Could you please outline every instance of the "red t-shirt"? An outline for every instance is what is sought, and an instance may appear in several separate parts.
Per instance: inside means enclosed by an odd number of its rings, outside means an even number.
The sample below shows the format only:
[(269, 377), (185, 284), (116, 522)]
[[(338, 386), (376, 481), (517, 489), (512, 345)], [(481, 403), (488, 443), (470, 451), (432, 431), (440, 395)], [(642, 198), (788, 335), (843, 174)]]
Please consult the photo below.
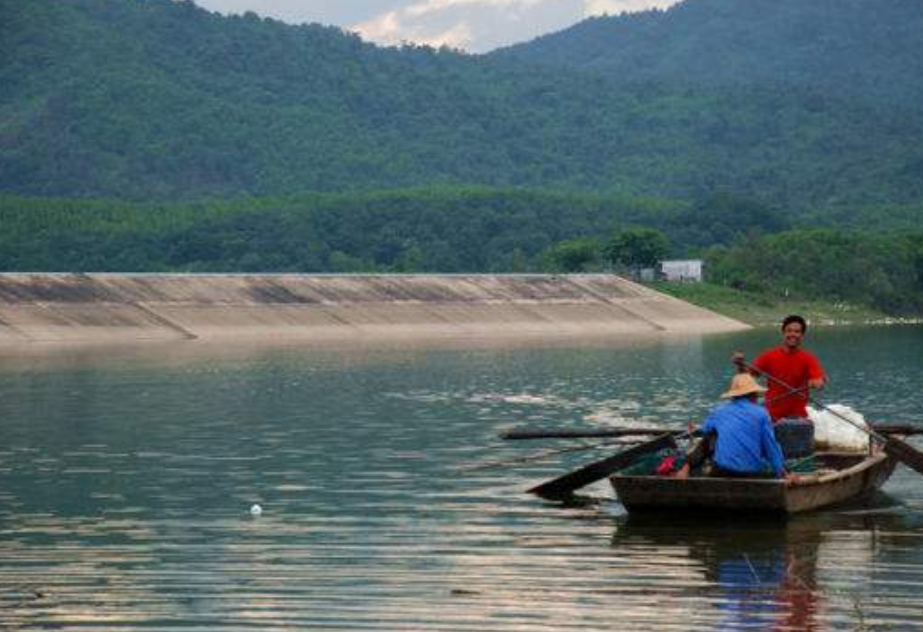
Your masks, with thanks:
[(806, 407), (809, 400), (809, 393), (806, 387), (809, 380), (824, 378), (824, 372), (818, 360), (810, 353), (800, 348), (793, 351), (784, 346), (780, 346), (763, 353), (753, 362), (753, 366), (793, 388), (804, 388), (805, 390), (787, 395), (788, 389), (772, 379), (767, 380), (768, 390), (765, 397), (766, 406), (774, 422), (786, 417), (807, 417)]

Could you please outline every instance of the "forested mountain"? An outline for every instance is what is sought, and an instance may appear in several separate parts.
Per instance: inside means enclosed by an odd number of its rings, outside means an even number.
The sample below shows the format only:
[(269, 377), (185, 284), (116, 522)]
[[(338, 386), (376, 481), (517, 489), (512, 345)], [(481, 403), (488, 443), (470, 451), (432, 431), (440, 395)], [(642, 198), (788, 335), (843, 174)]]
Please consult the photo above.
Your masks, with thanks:
[[(0, 0), (0, 191), (13, 194), (171, 200), (440, 185), (536, 186), (696, 200), (722, 190), (756, 198), (781, 208), (803, 210), (916, 203), (923, 193), (923, 122), (913, 111), (794, 85), (784, 90), (755, 81), (746, 87), (663, 81), (652, 75), (630, 83), (592, 71), (542, 67), (501, 55), (476, 57), (425, 48), (378, 48), (330, 27), (286, 25), (254, 16), (224, 17), (172, 0)], [(640, 38), (671, 12), (617, 19), (618, 28)], [(764, 0), (690, 0), (681, 11), (692, 11), (698, 3), (731, 12)], [(898, 67), (920, 62), (915, 49), (894, 62)], [(725, 41), (714, 39), (715, 59), (727, 58)], [(829, 5), (833, 0), (800, 0), (800, 5)], [(893, 21), (902, 15), (883, 10), (876, 14)], [(878, 0), (877, 5), (908, 4), (903, 0)], [(599, 19), (581, 27), (594, 28), (609, 22)], [(769, 63), (783, 52), (764, 53)]]
[(495, 56), (556, 66), (596, 70), (624, 82), (652, 81), (701, 86), (773, 86), (850, 96), (880, 107), (923, 109), (923, 3), (918, 0), (688, 0), (665, 10), (589, 19), (566, 30), (496, 52)]

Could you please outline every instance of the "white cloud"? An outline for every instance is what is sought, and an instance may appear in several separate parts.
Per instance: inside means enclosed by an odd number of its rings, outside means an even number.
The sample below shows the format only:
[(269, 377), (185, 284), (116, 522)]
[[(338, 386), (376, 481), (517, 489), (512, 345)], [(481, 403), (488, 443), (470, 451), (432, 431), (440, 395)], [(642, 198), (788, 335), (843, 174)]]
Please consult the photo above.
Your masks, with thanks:
[(207, 9), (227, 14), (240, 14), (250, 10), (262, 16), (270, 17), (294, 24), (316, 22), (341, 26), (365, 20), (389, 10), (408, 4), (411, 0), (194, 0), (195, 3)]
[(565, 27), (583, 18), (584, 0), (412, 0), (407, 6), (384, 12), (369, 20), (355, 24), (351, 28), (365, 38), (379, 43), (392, 45), (409, 42), (437, 45), (443, 44), (473, 52), (481, 52), (517, 41), (527, 40), (547, 32)]
[(409, 16), (418, 17), (463, 7), (470, 7), (486, 9), (505, 9), (519, 12), (529, 9), (546, 1), (547, 0), (423, 0), (409, 6), (404, 10)]
[(451, 48), (462, 49), (469, 45), (473, 39), (473, 35), (470, 26), (466, 23), (462, 22), (457, 24), (443, 33), (439, 33), (428, 37), (419, 41), (420, 44), (424, 44), (435, 47), (447, 46)]
[(680, 0), (585, 0), (585, 4), (584, 15), (587, 17), (607, 14), (610, 15), (616, 15), (626, 12), (635, 12), (642, 11), (654, 8), (665, 9), (677, 3)]
[(391, 11), (380, 16), (371, 21), (351, 27), (365, 39), (388, 45), (411, 43), (436, 47), (447, 46), (451, 48), (463, 49), (469, 46), (473, 38), (470, 25), (466, 22), (459, 22), (441, 31), (425, 25), (408, 23), (399, 11)]

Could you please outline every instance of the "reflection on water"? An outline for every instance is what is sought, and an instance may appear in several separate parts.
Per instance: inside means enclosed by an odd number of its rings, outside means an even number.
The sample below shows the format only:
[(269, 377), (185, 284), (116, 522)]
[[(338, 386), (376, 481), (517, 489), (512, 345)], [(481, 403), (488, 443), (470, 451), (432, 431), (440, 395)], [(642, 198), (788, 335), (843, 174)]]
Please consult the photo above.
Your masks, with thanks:
[[(923, 625), (923, 489), (917, 474), (900, 467), (875, 505), (806, 516), (783, 522), (702, 520), (679, 515), (628, 517), (603, 483), (588, 490), (603, 502), (565, 509), (523, 494), (524, 489), (562, 469), (607, 454), (607, 450), (572, 451), (530, 461), (522, 458), (580, 442), (502, 443), (497, 432), (514, 426), (679, 425), (708, 410), (727, 379), (730, 349), (753, 350), (774, 339), (773, 331), (702, 339), (641, 340), (621, 345), (536, 349), (523, 348), (332, 350), (241, 347), (204, 351), (194, 345), (36, 353), (0, 359), (0, 628), (79, 630), (266, 630), (339, 629), (362, 630), (791, 630), (920, 629)], [(923, 425), (923, 335), (915, 328), (818, 333), (813, 343), (833, 375), (829, 397), (854, 406), (874, 419)], [(249, 515), (254, 502), (265, 508), (260, 518)]]
[[(697, 604), (693, 617), (701, 617), (702, 627), (726, 630), (753, 629), (790, 630), (863, 629), (873, 624), (891, 629), (913, 629), (923, 623), (923, 613), (919, 608), (919, 583), (923, 576), (921, 552), (905, 557), (907, 544), (920, 545), (920, 519), (886, 504), (878, 509), (831, 511), (778, 520), (753, 518), (733, 521), (675, 516), (632, 517), (623, 519), (614, 531), (613, 548), (641, 553), (650, 562), (667, 568), (690, 563), (701, 582), (683, 596)], [(905, 579), (893, 584), (899, 574)]]

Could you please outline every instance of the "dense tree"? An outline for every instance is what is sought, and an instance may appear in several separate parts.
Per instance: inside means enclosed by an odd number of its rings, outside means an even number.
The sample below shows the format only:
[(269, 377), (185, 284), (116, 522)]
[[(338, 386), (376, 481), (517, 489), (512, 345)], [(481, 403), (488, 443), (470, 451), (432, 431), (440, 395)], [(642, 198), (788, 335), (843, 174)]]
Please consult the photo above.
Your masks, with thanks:
[(669, 250), (669, 244), (665, 235), (656, 229), (641, 227), (633, 227), (615, 231), (605, 244), (605, 253), (608, 260), (614, 264), (631, 269), (652, 268), (665, 258)]
[(726, 192), (721, 192), (703, 197), (694, 203), (686, 210), (674, 216), (664, 219), (663, 227), (671, 236), (674, 243), (679, 244), (685, 249), (722, 244), (729, 244), (739, 240), (779, 232), (791, 226), (791, 222), (779, 210), (756, 199)]
[(919, 312), (923, 307), (923, 292), (919, 283), (920, 249), (923, 233), (866, 233), (828, 229), (791, 231), (748, 240), (734, 246), (713, 249), (708, 256), (708, 267), (712, 281), (740, 289), (788, 298), (821, 298), (867, 304), (888, 312)]
[(536, 271), (543, 265), (543, 252), (553, 244), (587, 234), (605, 234), (619, 222), (675, 212), (683, 206), (672, 201), (527, 190), (477, 187), (436, 187), (344, 194), (314, 194), (292, 197), (168, 204), (150, 204), (0, 196), (0, 270), (88, 270), (293, 271), (418, 271), (447, 272)]
[(602, 258), (602, 245), (598, 239), (586, 238), (578, 238), (557, 243), (547, 248), (543, 254), (543, 266), (547, 271), (569, 273), (587, 272), (598, 268)]

